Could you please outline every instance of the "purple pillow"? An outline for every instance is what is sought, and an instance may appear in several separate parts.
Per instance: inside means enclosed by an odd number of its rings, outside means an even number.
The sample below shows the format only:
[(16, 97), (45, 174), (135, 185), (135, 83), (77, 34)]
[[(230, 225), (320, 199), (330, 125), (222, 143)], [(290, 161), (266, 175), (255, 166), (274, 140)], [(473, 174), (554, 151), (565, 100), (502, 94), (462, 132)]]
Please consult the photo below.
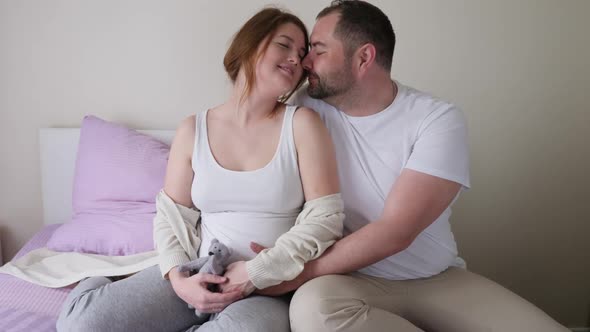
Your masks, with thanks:
[(152, 225), (156, 210), (155, 205), (156, 195), (163, 186), (169, 151), (168, 145), (153, 138), (117, 124), (105, 121), (93, 116), (86, 116), (83, 120), (80, 134), (74, 178), (72, 204), (73, 211), (72, 220), (56, 230), (48, 242), (47, 247), (55, 251), (70, 251), (108, 255), (129, 255), (154, 250)]

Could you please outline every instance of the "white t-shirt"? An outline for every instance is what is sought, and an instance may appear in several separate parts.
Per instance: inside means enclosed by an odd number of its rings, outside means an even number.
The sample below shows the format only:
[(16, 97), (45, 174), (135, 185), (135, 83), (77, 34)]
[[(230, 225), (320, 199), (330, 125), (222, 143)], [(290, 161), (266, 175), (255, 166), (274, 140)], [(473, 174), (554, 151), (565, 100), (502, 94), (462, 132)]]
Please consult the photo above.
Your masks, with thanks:
[[(459, 183), (469, 189), (469, 162), (466, 123), (462, 112), (453, 105), (396, 82), (398, 93), (392, 104), (382, 111), (373, 115), (361, 117), (349, 116), (323, 101), (310, 98), (303, 89), (293, 99), (293, 104), (302, 105), (313, 109), (320, 114), (331, 134), (335, 147), (340, 179), (341, 191), (345, 209), (345, 236), (376, 220), (381, 216), (386, 198), (404, 167)], [(438, 274), (453, 265), (461, 265), (462, 260), (457, 256), (457, 248), (449, 222), (451, 211), (450, 206), (429, 226), (406, 249), (359, 271), (366, 274), (397, 280), (423, 278)]]

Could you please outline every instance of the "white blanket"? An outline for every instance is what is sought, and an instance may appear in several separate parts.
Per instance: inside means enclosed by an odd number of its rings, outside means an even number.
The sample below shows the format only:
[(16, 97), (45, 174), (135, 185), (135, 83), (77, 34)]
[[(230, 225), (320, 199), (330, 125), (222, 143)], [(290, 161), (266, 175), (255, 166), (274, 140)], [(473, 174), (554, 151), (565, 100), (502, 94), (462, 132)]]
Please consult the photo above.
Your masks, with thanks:
[[(67, 286), (90, 276), (116, 276), (132, 274), (159, 263), (163, 277), (175, 266), (196, 259), (200, 243), (198, 223), (201, 212), (175, 203), (165, 192), (161, 191), (156, 198), (157, 214), (154, 220), (154, 239), (157, 250), (139, 254), (126, 256), (107, 256), (91, 254), (54, 252), (44, 248), (34, 250), (17, 260), (0, 267), (0, 273), (5, 273), (45, 287), (57, 288)], [(343, 215), (343, 206), (340, 194), (334, 194), (307, 202), (297, 219), (295, 226), (277, 240), (274, 247), (265, 250), (246, 264), (249, 276), (256, 287), (263, 288), (294, 278), (302, 271), (304, 263), (318, 257), (331, 245), (342, 236)]]

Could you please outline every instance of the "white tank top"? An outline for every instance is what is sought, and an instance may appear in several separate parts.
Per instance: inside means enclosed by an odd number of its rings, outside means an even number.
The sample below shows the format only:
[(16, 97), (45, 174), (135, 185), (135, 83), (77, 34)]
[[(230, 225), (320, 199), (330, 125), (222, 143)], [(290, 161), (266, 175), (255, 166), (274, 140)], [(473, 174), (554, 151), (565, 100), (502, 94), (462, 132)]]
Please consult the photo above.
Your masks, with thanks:
[(234, 171), (222, 167), (214, 157), (209, 144), (206, 119), (208, 111), (196, 113), (196, 132), (192, 163), (194, 174), (191, 191), (192, 202), (201, 212), (201, 234), (202, 240), (199, 252), (199, 257), (206, 256), (212, 239), (216, 238), (232, 249), (231, 261), (248, 260), (256, 256), (249, 247), (251, 240), (267, 247), (272, 247), (278, 237), (289, 230), (293, 225), (304, 203), (304, 197), (299, 170), (293, 131), (293, 115), (298, 107), (286, 106), (278, 146), (272, 159), (266, 166), (252, 171)]

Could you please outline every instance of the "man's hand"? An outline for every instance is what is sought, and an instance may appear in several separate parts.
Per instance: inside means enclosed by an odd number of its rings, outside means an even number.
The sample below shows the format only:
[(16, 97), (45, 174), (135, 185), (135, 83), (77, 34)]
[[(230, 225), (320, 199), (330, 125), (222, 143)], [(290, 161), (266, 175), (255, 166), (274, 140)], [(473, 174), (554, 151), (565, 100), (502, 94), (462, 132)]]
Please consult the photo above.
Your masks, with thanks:
[(170, 272), (169, 275), (171, 283), (175, 292), (182, 300), (191, 305), (201, 312), (206, 313), (216, 313), (220, 312), (228, 305), (242, 298), (241, 291), (228, 292), (223, 294), (210, 292), (207, 288), (207, 284), (224, 284), (228, 279), (224, 277), (210, 274), (199, 273), (189, 277), (187, 273), (178, 272), (175, 266)]
[(250, 280), (246, 269), (246, 265), (244, 261), (240, 261), (230, 264), (227, 268), (224, 277), (227, 278), (227, 282), (220, 285), (222, 292), (230, 292), (239, 291), (244, 298), (249, 295), (256, 289)]
[(250, 245), (250, 249), (257, 254), (259, 254), (262, 250), (267, 249), (267, 248), (255, 242), (251, 242)]

